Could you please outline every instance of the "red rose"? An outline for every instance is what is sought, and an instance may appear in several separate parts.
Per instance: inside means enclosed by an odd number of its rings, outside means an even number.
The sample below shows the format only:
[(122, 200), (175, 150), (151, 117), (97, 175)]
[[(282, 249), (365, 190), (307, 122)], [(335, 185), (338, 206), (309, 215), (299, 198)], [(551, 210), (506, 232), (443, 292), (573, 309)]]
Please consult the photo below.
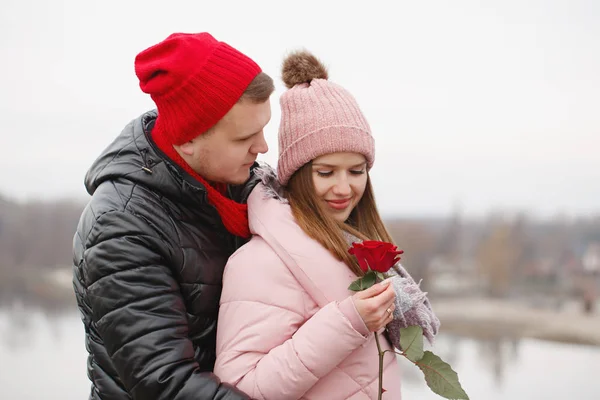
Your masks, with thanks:
[(360, 267), (365, 273), (370, 269), (377, 272), (385, 273), (400, 259), (399, 255), (403, 254), (403, 250), (398, 250), (396, 246), (390, 243), (378, 241), (365, 241), (361, 243), (354, 242), (348, 252), (357, 258)]

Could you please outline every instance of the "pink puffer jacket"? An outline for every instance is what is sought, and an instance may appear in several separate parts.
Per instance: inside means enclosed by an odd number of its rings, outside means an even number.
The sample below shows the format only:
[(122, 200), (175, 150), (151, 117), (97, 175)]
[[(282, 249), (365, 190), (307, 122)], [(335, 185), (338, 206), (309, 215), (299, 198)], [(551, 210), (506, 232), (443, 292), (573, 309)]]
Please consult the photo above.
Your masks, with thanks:
[[(295, 222), (289, 206), (277, 199), (267, 196), (264, 185), (259, 184), (248, 199), (250, 228), (254, 236), (251, 241), (232, 255), (225, 269), (217, 334), (217, 357), (215, 372), (222, 380), (235, 385), (255, 399), (281, 400), (310, 399), (343, 399), (364, 400), (377, 398), (378, 358), (374, 335), (367, 330), (351, 299), (352, 293), (347, 288), (356, 277), (345, 264), (337, 260), (321, 245), (306, 235)], [(394, 353), (386, 353), (384, 361), (384, 400), (400, 400), (400, 370)], [(392, 350), (388, 341), (380, 331), (380, 342), (385, 349)]]

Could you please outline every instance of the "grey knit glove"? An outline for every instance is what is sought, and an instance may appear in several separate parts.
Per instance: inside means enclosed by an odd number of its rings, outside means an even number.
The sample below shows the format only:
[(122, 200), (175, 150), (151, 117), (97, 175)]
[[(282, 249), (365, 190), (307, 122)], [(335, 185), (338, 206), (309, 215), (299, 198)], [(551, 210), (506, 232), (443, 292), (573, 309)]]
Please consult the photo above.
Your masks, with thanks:
[(406, 270), (398, 263), (393, 268), (388, 271), (388, 275), (394, 288), (396, 295), (394, 318), (387, 326), (387, 327), (393, 346), (400, 350), (400, 329), (415, 325), (420, 326), (423, 330), (423, 334), (432, 345), (435, 337), (438, 332), (440, 325), (440, 321), (436, 316), (427, 297), (427, 293), (422, 291), (418, 285)]

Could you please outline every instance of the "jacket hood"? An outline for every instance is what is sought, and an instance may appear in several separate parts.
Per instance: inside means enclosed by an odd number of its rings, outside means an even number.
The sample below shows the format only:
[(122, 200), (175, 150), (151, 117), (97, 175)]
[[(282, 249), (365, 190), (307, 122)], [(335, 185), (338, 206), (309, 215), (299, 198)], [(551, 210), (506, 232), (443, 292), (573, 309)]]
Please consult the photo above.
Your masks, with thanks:
[(344, 300), (350, 293), (346, 284), (338, 285), (330, 284), (339, 279), (339, 270), (343, 271), (350, 283), (356, 277), (344, 263), (336, 259), (328, 250), (315, 240), (307, 235), (297, 223), (290, 207), (286, 200), (282, 197), (281, 188), (277, 183), (274, 187), (269, 185), (272, 175), (262, 170), (261, 181), (252, 192), (248, 199), (248, 209), (249, 225), (251, 233), (262, 238), (284, 263), (294, 274), (304, 288), (321, 307), (334, 300)]

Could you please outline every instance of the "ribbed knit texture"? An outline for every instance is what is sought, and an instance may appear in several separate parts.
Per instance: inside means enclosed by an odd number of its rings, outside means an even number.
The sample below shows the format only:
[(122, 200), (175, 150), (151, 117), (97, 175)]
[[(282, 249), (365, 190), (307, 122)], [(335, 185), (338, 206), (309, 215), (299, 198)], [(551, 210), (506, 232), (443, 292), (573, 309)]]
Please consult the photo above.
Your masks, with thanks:
[(225, 43), (218, 41), (208, 33), (189, 34), (183, 33), (174, 33), (161, 42), (139, 53), (135, 60), (135, 70), (140, 82), (140, 88), (154, 100), (158, 110), (158, 116), (152, 135), (155, 142), (165, 154), (206, 187), (209, 201), (216, 207), (226, 228), (233, 234), (244, 237), (249, 237), (246, 205), (237, 203), (223, 196), (220, 192), (210, 185), (184, 161), (174, 149), (172, 145), (181, 145), (208, 131), (235, 105), (251, 82), (261, 71), (260, 67), (247, 56)]
[(322, 155), (338, 152), (356, 152), (364, 155), (367, 160), (368, 168), (372, 167), (375, 155), (374, 142), (370, 127), (353, 96), (341, 86), (324, 79), (314, 79), (309, 83), (298, 84), (280, 96), (281, 116), (279, 132), (279, 146), (278, 177), (282, 185), (286, 185), (292, 175), (306, 163)]
[(135, 68), (142, 90), (150, 95), (157, 106), (159, 115), (156, 124), (172, 144), (180, 145), (200, 135), (216, 124), (236, 103), (250, 83), (261, 71), (260, 67), (248, 57), (225, 43), (216, 41), (209, 33), (191, 34), (178, 34), (170, 36), (162, 42), (143, 51), (136, 57)]

